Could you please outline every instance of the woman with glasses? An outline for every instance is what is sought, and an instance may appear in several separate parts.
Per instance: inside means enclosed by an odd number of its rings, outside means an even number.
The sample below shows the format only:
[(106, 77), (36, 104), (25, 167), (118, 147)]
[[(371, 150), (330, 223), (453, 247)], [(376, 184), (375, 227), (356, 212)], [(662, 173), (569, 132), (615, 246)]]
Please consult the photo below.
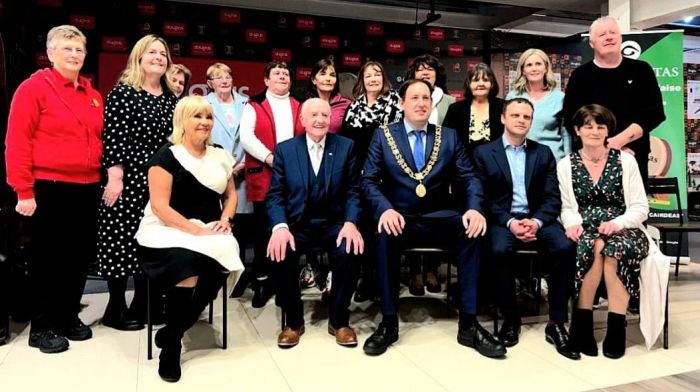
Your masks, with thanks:
[(16, 211), (31, 221), (33, 254), (31, 261), (32, 312), (29, 345), (45, 353), (58, 353), (68, 349), (70, 340), (86, 340), (92, 338), (92, 332), (78, 317), (81, 299), (89, 265), (95, 260), (95, 223), (99, 198), (100, 162), (102, 154), (103, 106), (101, 96), (80, 73), (86, 54), (86, 36), (74, 26), (63, 25), (50, 29), (47, 39), (47, 53), (53, 68), (36, 71), (16, 89), (9, 112), (6, 145), (7, 180), (17, 195)]

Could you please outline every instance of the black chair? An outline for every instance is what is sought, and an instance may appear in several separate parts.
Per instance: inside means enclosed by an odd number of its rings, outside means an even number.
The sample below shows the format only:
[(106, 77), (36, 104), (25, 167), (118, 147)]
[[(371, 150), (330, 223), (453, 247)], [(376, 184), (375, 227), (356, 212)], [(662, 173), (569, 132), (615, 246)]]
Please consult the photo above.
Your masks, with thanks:
[(657, 228), (661, 235), (661, 241), (663, 245), (662, 251), (666, 254), (667, 248), (667, 233), (672, 232), (678, 233), (678, 240), (676, 250), (676, 259), (675, 276), (678, 277), (680, 255), (683, 242), (683, 233), (700, 232), (700, 222), (684, 222), (681, 206), (681, 201), (677, 177), (661, 178), (655, 177), (649, 179), (648, 186), (648, 193), (651, 195), (675, 195), (677, 207), (678, 221), (666, 223), (653, 223), (653, 226)]
[[(146, 280), (147, 313), (147, 352), (148, 360), (152, 360), (153, 326), (151, 319), (151, 281), (148, 277)], [(222, 344), (221, 349), (226, 350), (227, 348), (227, 302), (228, 298), (226, 290), (227, 286), (228, 272), (223, 274), (222, 281), (222, 322)], [(211, 301), (209, 305), (209, 315), (208, 320), (209, 324), (213, 324), (213, 305), (214, 301)]]
[[(313, 247), (306, 252), (304, 262), (306, 264), (310, 264), (314, 267), (319, 269), (324, 268), (324, 260), (329, 270), (328, 273), (330, 273), (330, 260), (327, 252), (321, 247), (317, 246), (318, 247)], [(286, 313), (283, 307), (280, 306), (281, 312), (281, 316), (280, 320), (281, 330), (284, 330), (287, 324), (287, 320)], [(301, 267), (301, 263), (300, 265), (297, 267)], [(298, 272), (301, 270), (298, 268)], [(276, 302), (277, 304), (277, 297)]]

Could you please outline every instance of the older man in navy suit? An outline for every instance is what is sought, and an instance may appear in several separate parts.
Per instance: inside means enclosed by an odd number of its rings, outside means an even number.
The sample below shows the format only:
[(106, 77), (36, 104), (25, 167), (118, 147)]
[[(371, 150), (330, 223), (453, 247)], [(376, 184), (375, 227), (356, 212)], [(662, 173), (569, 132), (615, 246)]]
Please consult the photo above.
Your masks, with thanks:
[(557, 221), (561, 208), (561, 202), (554, 155), (548, 147), (526, 138), (532, 122), (533, 106), (527, 99), (517, 98), (505, 102), (501, 119), (504, 126), (504, 133), (502, 137), (475, 149), (473, 159), (484, 189), (489, 225), (489, 241), (497, 275), (499, 304), (505, 320), (498, 336), (507, 347), (518, 344), (521, 321), (516, 300), (514, 269), (518, 260), (515, 254), (517, 247), (534, 247), (547, 255), (541, 259), (548, 271), (549, 321), (545, 331), (547, 341), (555, 345), (558, 352), (569, 359), (580, 359), (580, 353), (569, 343), (569, 336), (564, 324), (567, 320), (569, 289), (573, 281), (573, 264), (575, 260), (575, 244), (566, 238), (562, 225)]
[(383, 319), (376, 330), (364, 344), (364, 352), (373, 356), (384, 353), (390, 345), (398, 340), (398, 324), (399, 262), (401, 250), (409, 246), (441, 246), (454, 250), (459, 274), (460, 302), (458, 342), (488, 357), (503, 357), (506, 352), (506, 348), (476, 321), (476, 300), (479, 265), (478, 237), (486, 232), (486, 222), (481, 212), (483, 199), (482, 188), (456, 132), (452, 129), (427, 124), (432, 107), (431, 86), (422, 80), (409, 80), (402, 85), (399, 92), (404, 113), (404, 121), (377, 129), (370, 144), (362, 178), (362, 186), (373, 210), (374, 218), (378, 220), (379, 237), (377, 246), (378, 274), (380, 285), (380, 303)]
[(336, 337), (336, 342), (343, 346), (357, 346), (357, 336), (349, 324), (349, 306), (354, 287), (352, 257), (363, 252), (364, 248), (363, 240), (357, 228), (360, 206), (359, 176), (351, 139), (328, 133), (331, 111), (328, 102), (313, 97), (305, 102), (301, 111), (301, 121), (307, 133), (276, 145), (272, 180), (266, 199), (272, 234), (267, 249), (268, 257), (277, 262), (278, 280), (278, 302), (286, 314), (286, 326), (278, 336), (278, 347), (295, 347), (304, 331), (303, 306), (300, 296), (298, 269), (299, 256), (314, 247), (320, 247), (329, 252), (332, 272), (332, 288), (330, 302), (328, 332)]

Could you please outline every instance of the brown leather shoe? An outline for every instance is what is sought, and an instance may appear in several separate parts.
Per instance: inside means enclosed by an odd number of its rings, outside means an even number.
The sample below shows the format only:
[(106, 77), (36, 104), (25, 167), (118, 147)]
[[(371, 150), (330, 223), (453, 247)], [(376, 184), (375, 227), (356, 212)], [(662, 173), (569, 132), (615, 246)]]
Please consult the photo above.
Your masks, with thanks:
[(298, 329), (294, 329), (290, 327), (285, 327), (278, 336), (278, 346), (282, 348), (290, 348), (297, 345), (299, 343), (300, 337), (305, 331), (305, 327), (303, 325)]
[(353, 347), (357, 346), (358, 342), (356, 334), (354, 330), (350, 327), (343, 327), (336, 329), (331, 325), (329, 323), (328, 328), (328, 333), (331, 335), (336, 337), (336, 343), (342, 346), (349, 347)]

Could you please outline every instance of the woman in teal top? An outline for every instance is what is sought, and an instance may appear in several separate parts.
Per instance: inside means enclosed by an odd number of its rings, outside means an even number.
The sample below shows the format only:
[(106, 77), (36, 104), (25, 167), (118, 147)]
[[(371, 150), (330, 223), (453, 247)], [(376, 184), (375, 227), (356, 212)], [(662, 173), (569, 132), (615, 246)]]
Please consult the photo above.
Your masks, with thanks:
[(562, 124), (559, 114), (562, 109), (564, 97), (564, 93), (557, 88), (555, 77), (551, 69), (551, 62), (546, 53), (541, 50), (532, 48), (527, 50), (520, 56), (517, 67), (516, 77), (511, 90), (506, 96), (506, 100), (517, 98), (526, 98), (534, 104), (534, 115), (528, 138), (548, 146), (552, 150), (557, 162), (571, 152), (571, 137)]

